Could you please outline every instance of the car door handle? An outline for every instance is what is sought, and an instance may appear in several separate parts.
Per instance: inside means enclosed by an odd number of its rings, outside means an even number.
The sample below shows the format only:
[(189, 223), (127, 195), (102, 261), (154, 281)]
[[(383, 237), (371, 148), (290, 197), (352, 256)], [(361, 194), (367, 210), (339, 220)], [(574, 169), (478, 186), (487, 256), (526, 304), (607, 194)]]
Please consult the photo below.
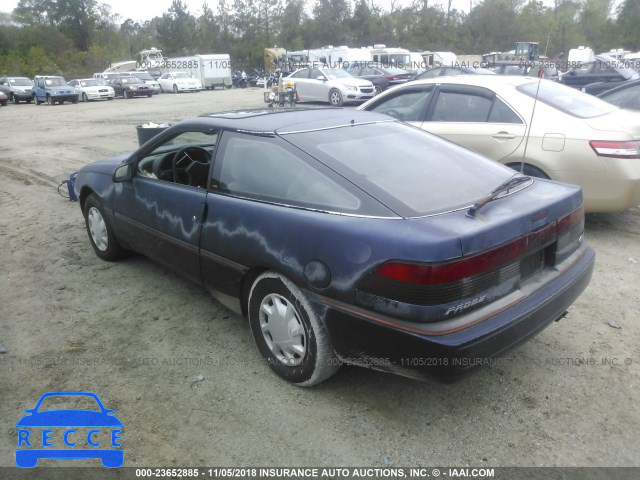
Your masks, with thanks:
[(493, 138), (500, 139), (512, 139), (516, 138), (516, 135), (503, 131), (502, 131), (492, 135)]

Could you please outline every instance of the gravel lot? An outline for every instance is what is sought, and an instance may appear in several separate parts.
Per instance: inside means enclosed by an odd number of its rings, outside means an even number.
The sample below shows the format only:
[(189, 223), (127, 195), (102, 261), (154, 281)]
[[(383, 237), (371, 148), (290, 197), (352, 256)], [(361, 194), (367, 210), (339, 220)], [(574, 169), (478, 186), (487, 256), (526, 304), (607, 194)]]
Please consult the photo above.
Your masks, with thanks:
[[(258, 355), (247, 322), (224, 308), (201, 290), (137, 255), (116, 264), (98, 260), (89, 244), (79, 206), (60, 197), (55, 189), (70, 173), (88, 162), (138, 147), (135, 126), (148, 120), (173, 123), (186, 117), (214, 111), (263, 106), (260, 89), (236, 89), (62, 106), (11, 105), (0, 108), (0, 175), (0, 243), (3, 252), (0, 289), (0, 466), (13, 466), (18, 435), (15, 423), (27, 408), (32, 408), (42, 393), (57, 390), (94, 391), (124, 423), (125, 466), (640, 466), (640, 409), (638, 399), (640, 372), (640, 208), (616, 214), (588, 215), (587, 240), (598, 252), (593, 281), (563, 319), (495, 364), (451, 386), (422, 382), (354, 367), (344, 368), (326, 383), (309, 390), (292, 386), (273, 375)], [(77, 461), (42, 460), (39, 465), (80, 465)]]

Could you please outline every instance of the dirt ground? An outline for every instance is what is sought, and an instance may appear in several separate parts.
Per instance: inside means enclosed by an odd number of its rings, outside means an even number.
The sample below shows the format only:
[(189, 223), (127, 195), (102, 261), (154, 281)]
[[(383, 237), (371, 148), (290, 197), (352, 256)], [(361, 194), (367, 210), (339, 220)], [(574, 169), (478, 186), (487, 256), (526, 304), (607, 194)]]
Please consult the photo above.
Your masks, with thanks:
[[(640, 466), (640, 402), (640, 209), (588, 216), (586, 238), (598, 253), (592, 284), (570, 309), (567, 317), (510, 353), (507, 358), (453, 385), (427, 383), (349, 366), (318, 387), (306, 389), (289, 385), (270, 372), (255, 348), (247, 322), (220, 305), (203, 291), (139, 256), (115, 263), (101, 262), (91, 250), (78, 204), (67, 201), (56, 193), (57, 185), (85, 163), (138, 147), (135, 126), (148, 120), (173, 123), (187, 117), (214, 111), (263, 106), (260, 89), (236, 89), (62, 106), (11, 105), (0, 108), (0, 245), (3, 252), (0, 284), (0, 466), (13, 466), (18, 437), (16, 423), (44, 392), (63, 390), (93, 391), (124, 423), (122, 441), (128, 466)], [(42, 460), (39, 465), (78, 465), (73, 461)]]

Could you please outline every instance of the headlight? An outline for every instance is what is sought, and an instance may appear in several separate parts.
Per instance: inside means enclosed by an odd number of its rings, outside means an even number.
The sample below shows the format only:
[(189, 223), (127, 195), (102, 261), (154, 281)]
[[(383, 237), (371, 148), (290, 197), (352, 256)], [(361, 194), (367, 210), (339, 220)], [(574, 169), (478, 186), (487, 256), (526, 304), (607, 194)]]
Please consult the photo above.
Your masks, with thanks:
[(357, 91), (357, 87), (353, 86), (348, 86), (345, 88), (349, 91)]

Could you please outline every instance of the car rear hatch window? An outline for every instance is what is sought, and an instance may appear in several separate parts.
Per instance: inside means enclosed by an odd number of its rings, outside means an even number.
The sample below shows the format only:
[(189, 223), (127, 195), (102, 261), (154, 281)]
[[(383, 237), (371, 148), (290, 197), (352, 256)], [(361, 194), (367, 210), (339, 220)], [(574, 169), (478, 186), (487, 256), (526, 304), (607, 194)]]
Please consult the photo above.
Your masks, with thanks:
[(514, 174), (512, 170), (482, 157), (466, 149), (421, 130), (398, 122), (383, 122), (289, 134), (283, 135), (287, 140), (306, 151), (403, 217), (415, 217), (431, 215), (468, 207)]

